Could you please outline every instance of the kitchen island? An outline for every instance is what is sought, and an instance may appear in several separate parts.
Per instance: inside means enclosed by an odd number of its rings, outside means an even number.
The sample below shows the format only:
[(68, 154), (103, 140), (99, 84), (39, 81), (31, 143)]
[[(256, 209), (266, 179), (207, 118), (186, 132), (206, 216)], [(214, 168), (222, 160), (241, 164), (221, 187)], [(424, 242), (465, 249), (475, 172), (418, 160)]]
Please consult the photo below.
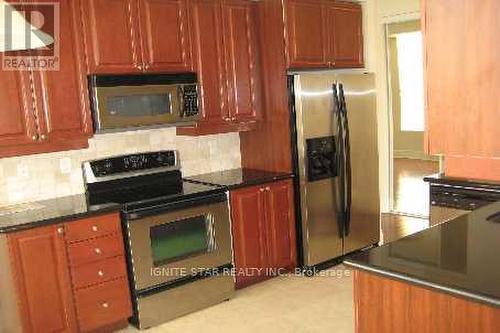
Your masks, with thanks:
[(447, 222), (380, 247), (351, 256), (345, 260), (345, 264), (355, 269), (354, 278), (355, 318), (356, 332), (500, 332), (500, 201)]

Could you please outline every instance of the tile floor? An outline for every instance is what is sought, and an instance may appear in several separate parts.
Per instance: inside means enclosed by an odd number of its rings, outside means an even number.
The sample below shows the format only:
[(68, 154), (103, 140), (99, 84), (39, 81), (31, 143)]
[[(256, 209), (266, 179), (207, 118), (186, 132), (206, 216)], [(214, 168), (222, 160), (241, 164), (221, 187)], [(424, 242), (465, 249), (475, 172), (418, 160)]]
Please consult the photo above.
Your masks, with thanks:
[[(351, 271), (342, 266), (338, 266), (322, 273), (322, 276), (308, 277), (295, 276), (279, 277), (238, 291), (235, 297), (229, 301), (177, 319), (157, 327), (147, 330), (148, 333), (200, 332), (265, 333), (281, 332), (294, 333), (322, 332), (349, 333), (354, 332), (354, 321)], [(134, 328), (130, 327), (119, 333), (128, 333), (137, 332)]]

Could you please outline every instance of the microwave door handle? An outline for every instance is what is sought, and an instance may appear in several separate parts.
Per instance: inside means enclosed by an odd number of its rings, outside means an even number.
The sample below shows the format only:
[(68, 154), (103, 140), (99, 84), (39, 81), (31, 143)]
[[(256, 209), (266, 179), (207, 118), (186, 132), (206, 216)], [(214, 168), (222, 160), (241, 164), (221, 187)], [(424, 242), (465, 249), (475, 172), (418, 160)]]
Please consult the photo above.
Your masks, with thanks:
[[(178, 94), (179, 106), (179, 116), (180, 118), (184, 118), (185, 117), (184, 98), (184, 90), (182, 86), (179, 86), (177, 90)], [(171, 111), (173, 111), (172, 109), (173, 107), (171, 97), (170, 100), (170, 107)]]

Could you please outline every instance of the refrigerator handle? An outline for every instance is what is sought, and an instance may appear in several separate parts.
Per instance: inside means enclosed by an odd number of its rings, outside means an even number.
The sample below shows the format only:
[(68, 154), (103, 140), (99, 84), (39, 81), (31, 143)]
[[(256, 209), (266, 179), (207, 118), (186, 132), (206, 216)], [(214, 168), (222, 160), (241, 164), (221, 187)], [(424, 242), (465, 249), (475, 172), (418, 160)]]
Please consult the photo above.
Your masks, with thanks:
[(345, 99), (344, 87), (341, 83), (339, 86), (339, 96), (341, 108), (341, 115), (343, 119), (344, 143), (344, 148), (345, 164), (344, 168), (345, 172), (344, 182), (345, 194), (345, 236), (348, 236), (350, 231), (351, 214), (352, 198), (352, 174), (351, 165), (350, 142), (349, 124), (348, 120), (347, 107)]
[(343, 124), (341, 110), (341, 105), (338, 96), (337, 84), (335, 82), (332, 86), (333, 100), (333, 108), (334, 116), (336, 120), (337, 130), (336, 132), (338, 136), (336, 142), (335, 158), (338, 176), (338, 181), (333, 182), (335, 185), (337, 213), (337, 221), (340, 238), (343, 238), (345, 233), (345, 209), (346, 205), (345, 198), (345, 172), (344, 165), (345, 167), (344, 158), (344, 138)]

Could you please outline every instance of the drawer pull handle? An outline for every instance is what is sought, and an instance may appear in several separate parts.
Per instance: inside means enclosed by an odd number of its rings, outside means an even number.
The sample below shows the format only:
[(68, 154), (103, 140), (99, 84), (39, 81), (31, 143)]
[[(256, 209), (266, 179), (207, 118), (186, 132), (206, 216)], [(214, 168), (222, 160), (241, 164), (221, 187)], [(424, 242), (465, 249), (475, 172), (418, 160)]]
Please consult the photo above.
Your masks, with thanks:
[(94, 250), (96, 254), (101, 254), (102, 253), (101, 249), (97, 248), (94, 249), (96, 250)]
[(91, 226), (93, 227), (91, 228), (93, 232), (97, 232), (98, 231), (98, 227), (94, 225), (95, 226)]
[(64, 228), (63, 227), (59, 227), (58, 229), (57, 227), (57, 233), (59, 234), (63, 234), (64, 232)]
[(105, 308), (109, 308), (109, 304), (107, 302), (103, 302), (105, 303), (102, 303), (102, 307)]
[(99, 270), (97, 274), (99, 275), (97, 276), (103, 277), (104, 276), (104, 272), (101, 270)]

